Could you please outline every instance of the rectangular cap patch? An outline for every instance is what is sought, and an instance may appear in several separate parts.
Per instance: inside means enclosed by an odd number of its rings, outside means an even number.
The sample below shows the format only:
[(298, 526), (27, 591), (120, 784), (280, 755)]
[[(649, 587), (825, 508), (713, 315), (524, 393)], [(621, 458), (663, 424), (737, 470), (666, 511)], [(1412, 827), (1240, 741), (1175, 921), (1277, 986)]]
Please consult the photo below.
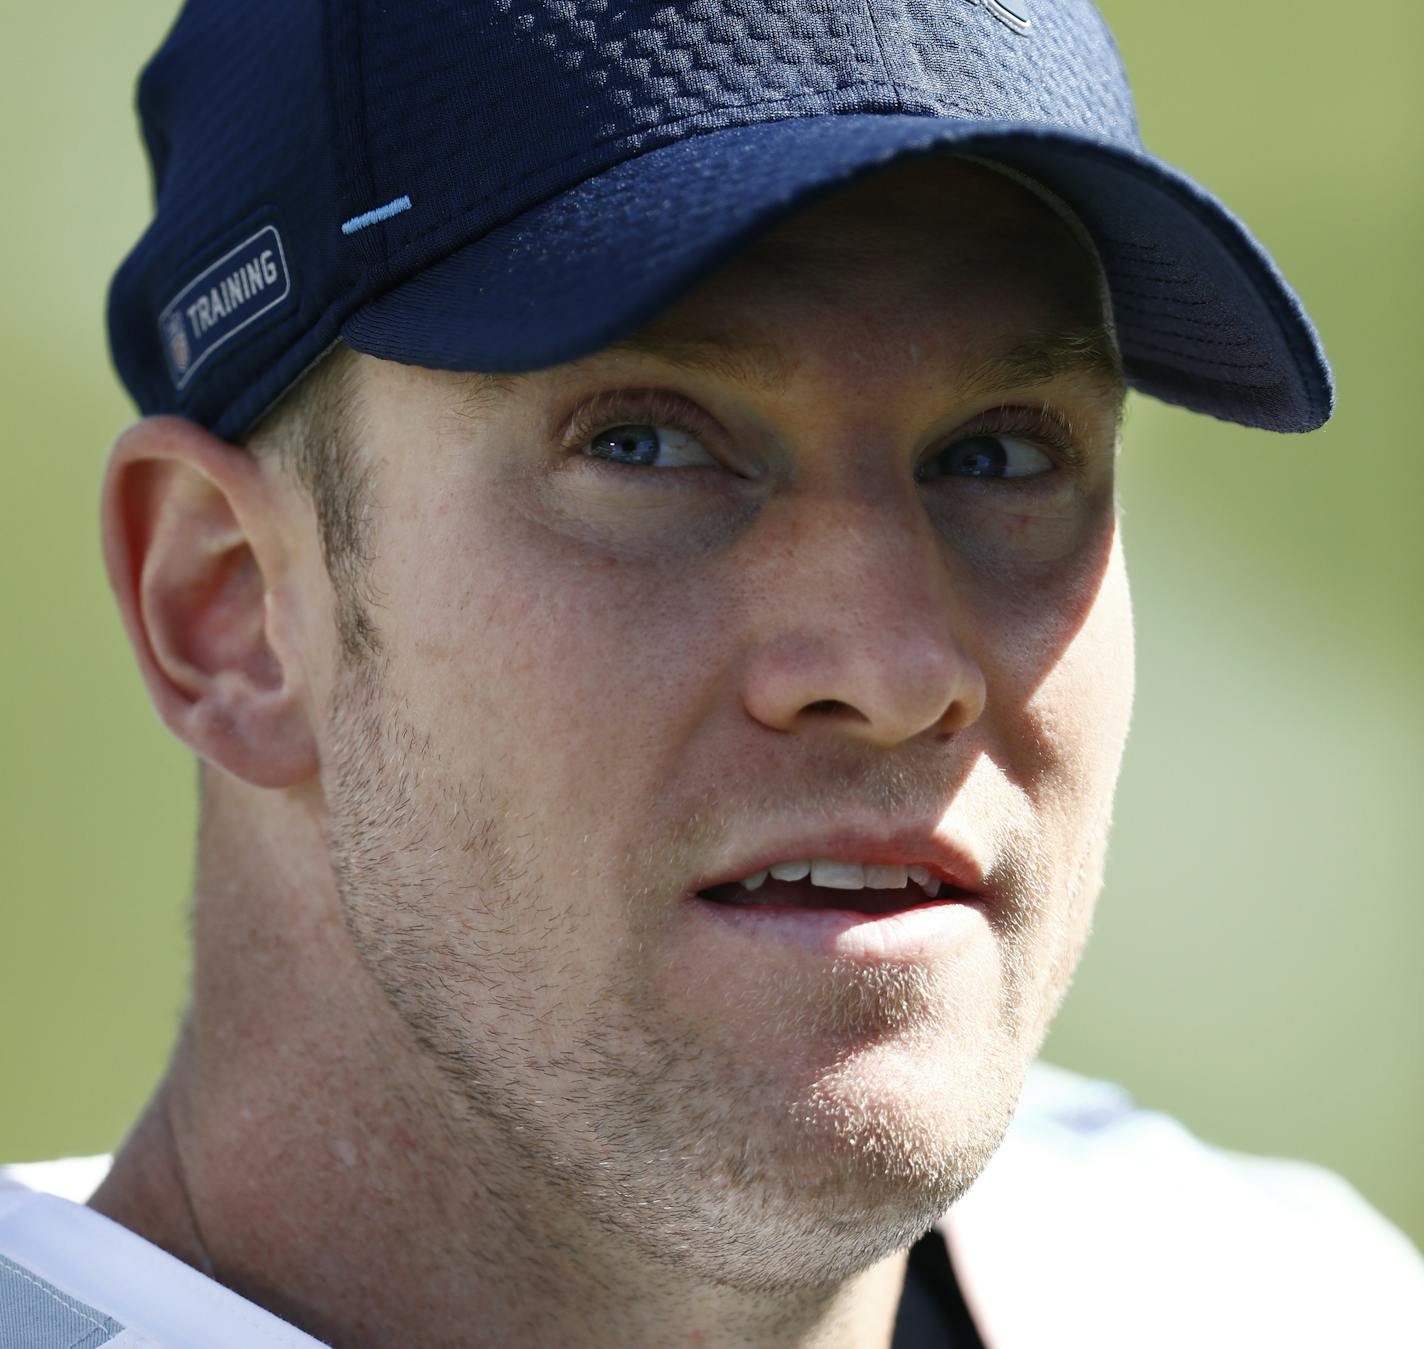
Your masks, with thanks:
[(175, 388), (181, 391), (209, 357), (240, 334), (253, 331), (253, 324), (276, 309), (291, 291), (291, 280), (279, 232), (275, 225), (267, 225), (222, 255), (184, 286), (161, 311), (158, 321), (160, 341)]

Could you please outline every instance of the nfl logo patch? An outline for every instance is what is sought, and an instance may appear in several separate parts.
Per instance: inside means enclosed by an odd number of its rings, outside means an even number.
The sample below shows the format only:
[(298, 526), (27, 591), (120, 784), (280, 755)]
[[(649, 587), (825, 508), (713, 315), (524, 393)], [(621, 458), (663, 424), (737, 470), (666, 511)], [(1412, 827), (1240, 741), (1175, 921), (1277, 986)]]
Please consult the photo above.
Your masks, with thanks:
[(175, 311), (168, 316), (165, 334), (169, 353), (173, 366), (180, 375), (185, 372), (190, 362), (191, 354), (186, 328), (181, 312)]
[(254, 326), (267, 315), (270, 321), (281, 317), (283, 304), (293, 292), (279, 230), (270, 223), (229, 249), (189, 281), (157, 315), (159, 339), (174, 387), (181, 391), (198, 374), (208, 359), (234, 339), (247, 339), (261, 330)]

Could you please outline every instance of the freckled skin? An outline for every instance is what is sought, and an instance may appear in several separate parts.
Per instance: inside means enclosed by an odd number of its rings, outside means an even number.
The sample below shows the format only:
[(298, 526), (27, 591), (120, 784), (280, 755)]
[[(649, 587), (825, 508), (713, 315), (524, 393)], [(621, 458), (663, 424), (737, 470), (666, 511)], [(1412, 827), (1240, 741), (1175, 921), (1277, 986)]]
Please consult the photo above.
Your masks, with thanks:
[[(993, 1152), (1088, 935), (1132, 697), (1132, 622), (1112, 490), (1121, 386), (1083, 373), (966, 398), (964, 380), (979, 358), (1053, 321), (1099, 318), (1095, 271), (1068, 231), (1039, 201), (983, 168), (928, 160), (891, 169), (819, 201), (743, 252), (649, 326), (754, 328), (800, 362), (782, 389), (755, 388), (639, 354), (599, 355), (531, 375), (506, 394), (465, 408), (471, 377), (363, 359), (364, 449), (374, 472), (369, 608), (385, 654), (362, 669), (342, 664), (328, 627), (289, 620), (320, 756), (319, 775), (278, 791), (212, 774), (200, 870), (195, 1018), (161, 1097), (177, 1146), (142, 1132), (101, 1203), (192, 1258), (195, 1230), (175, 1216), (179, 1176), (218, 1276), (337, 1344), (887, 1345), (909, 1244), (966, 1189)], [(845, 821), (910, 822), (960, 840), (985, 861), (1000, 900), (973, 938), (936, 963), (859, 966), (773, 950), (736, 960), (687, 919), (689, 882), (788, 830)], [(667, 388), (705, 413), (710, 462), (692, 469), (627, 468), (560, 446), (556, 429), (595, 393)], [(1035, 485), (915, 474), (964, 428), (1002, 404), (1056, 407), (1076, 430), (1085, 463)], [(295, 612), (331, 611), (309, 511), (275, 489)]]

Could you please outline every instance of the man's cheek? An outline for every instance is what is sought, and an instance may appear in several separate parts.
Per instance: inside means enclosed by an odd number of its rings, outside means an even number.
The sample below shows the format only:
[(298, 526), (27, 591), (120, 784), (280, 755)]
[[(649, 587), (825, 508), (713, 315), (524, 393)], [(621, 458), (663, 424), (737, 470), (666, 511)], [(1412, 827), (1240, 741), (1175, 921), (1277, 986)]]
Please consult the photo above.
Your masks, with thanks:
[(592, 782), (613, 802), (618, 784), (660, 770), (658, 762), (673, 753), (680, 733), (717, 665), (717, 634), (726, 629), (711, 610), (711, 593), (691, 587), (673, 571), (653, 578), (646, 568), (601, 558), (544, 555), (537, 566), (508, 562), (508, 583), (472, 596), (459, 634), (429, 634), (425, 646), (427, 697), (430, 715), (461, 718), (474, 748), (501, 745), (518, 760), (517, 776), (535, 776), (538, 793), (562, 797), (586, 795)]
[(1018, 807), (1007, 815), (1025, 812), (1019, 844), (1037, 856), (1045, 895), (1052, 892), (1057, 919), (1072, 926), (1086, 915), (1067, 913), (1074, 895), (1090, 897), (1096, 891), (1090, 875), (1099, 865), (1125, 742), (1132, 699), (1131, 630), (1124, 584), (1109, 577), (1101, 589), (1099, 602), (1059, 655), (1010, 712), (1003, 707), (985, 728), (992, 737), (990, 753)]
[(1056, 701), (1070, 721), (1062, 733), (1072, 733), (1091, 762), (1092, 776), (1115, 782), (1129, 724), (1135, 686), (1134, 635), (1127, 579), (1120, 548), (1114, 545), (1109, 566), (1083, 622), (1054, 668), (1051, 686)]

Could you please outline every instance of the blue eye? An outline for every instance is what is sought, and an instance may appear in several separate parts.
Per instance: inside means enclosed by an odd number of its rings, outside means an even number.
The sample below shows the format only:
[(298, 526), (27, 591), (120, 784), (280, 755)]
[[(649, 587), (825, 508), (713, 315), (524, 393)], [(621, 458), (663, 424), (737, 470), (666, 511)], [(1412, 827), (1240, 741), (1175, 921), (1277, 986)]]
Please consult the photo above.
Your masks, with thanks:
[(1027, 442), (1000, 435), (980, 434), (957, 440), (933, 457), (919, 476), (924, 477), (956, 476), (1000, 479), (1035, 476), (1053, 470), (1053, 460), (1042, 450)]
[(673, 426), (650, 424), (619, 424), (599, 431), (583, 442), (590, 456), (632, 466), (683, 467), (717, 463), (713, 457), (692, 434)]

